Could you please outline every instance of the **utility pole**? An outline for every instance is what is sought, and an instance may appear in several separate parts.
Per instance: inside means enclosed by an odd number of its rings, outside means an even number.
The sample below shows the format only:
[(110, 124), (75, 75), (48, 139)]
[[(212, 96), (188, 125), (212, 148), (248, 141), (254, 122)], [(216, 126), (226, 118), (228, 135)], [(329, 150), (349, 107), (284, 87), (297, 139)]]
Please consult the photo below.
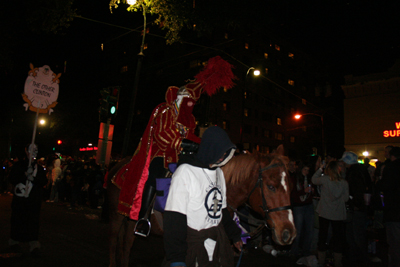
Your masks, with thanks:
[(142, 4), (144, 21), (143, 32), (142, 43), (140, 49), (140, 51), (138, 55), (138, 59), (136, 71), (134, 84), (128, 117), (128, 118), (125, 130), (123, 145), (122, 152), (122, 156), (125, 157), (127, 156), (130, 140), (131, 131), (133, 120), (135, 109), (135, 105), (139, 83), (140, 73), (142, 64), (144, 57), (144, 52), (143, 54), (146, 31), (146, 20), (145, 7), (144, 3)]

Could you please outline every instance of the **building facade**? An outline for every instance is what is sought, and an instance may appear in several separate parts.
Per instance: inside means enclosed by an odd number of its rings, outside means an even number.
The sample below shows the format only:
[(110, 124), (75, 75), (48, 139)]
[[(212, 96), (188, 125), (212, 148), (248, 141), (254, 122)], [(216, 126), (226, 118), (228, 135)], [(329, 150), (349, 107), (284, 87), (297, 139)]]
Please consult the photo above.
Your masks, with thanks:
[(344, 101), (344, 112), (345, 146), (346, 150), (355, 152), (360, 158), (367, 157), (381, 161), (385, 160), (384, 155), (384, 148), (388, 145), (400, 146), (400, 60), (395, 65), (386, 72), (378, 73), (355, 77), (351, 75), (345, 77), (345, 83), (342, 87), (346, 97)]

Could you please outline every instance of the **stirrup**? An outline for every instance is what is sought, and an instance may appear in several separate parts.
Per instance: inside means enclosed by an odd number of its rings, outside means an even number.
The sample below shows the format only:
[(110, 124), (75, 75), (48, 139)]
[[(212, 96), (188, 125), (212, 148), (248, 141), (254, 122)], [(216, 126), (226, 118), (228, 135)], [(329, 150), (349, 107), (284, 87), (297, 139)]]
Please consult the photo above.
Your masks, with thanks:
[[(151, 228), (151, 224), (149, 220), (145, 218), (142, 218), (137, 221), (137, 222), (134, 229), (134, 234), (144, 237), (145, 237), (149, 236)], [(145, 227), (142, 226), (147, 226), (147, 230)], [(138, 226), (139, 224), (139, 228)]]

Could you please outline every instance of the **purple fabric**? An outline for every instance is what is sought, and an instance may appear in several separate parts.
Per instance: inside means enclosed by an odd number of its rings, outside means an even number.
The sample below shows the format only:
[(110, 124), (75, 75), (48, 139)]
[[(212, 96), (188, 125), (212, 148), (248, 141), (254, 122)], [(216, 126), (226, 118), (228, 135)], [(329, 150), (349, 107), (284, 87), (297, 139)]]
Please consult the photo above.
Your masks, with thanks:
[(176, 171), (177, 167), (177, 163), (170, 163), (168, 166), (169, 171), (172, 173), (174, 173)]
[(154, 209), (160, 212), (164, 212), (165, 207), (171, 183), (171, 178), (169, 177), (165, 178), (156, 178), (156, 187), (157, 193), (154, 206)]

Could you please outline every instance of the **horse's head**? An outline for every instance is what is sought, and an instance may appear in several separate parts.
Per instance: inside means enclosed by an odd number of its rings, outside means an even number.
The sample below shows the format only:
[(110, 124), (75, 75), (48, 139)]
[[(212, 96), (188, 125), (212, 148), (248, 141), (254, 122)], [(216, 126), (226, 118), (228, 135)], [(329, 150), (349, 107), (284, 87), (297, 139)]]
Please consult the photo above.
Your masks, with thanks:
[(287, 169), (288, 158), (283, 155), (283, 146), (279, 146), (276, 152), (274, 152), (265, 156), (259, 156), (260, 167), (258, 175), (258, 180), (255, 186), (254, 192), (250, 195), (249, 200), (250, 205), (260, 214), (262, 214), (268, 225), (272, 230), (274, 241), (281, 245), (290, 245), (296, 236), (296, 230), (294, 224), (290, 201), (290, 191), (291, 191)]
[(296, 230), (294, 225), (292, 211), (290, 207), (290, 188), (288, 175), (286, 166), (289, 160), (283, 154), (283, 146), (279, 146), (277, 151), (264, 156), (255, 154), (249, 155), (238, 156), (232, 159), (223, 169), (226, 179), (228, 191), (227, 196), (227, 200), (230, 206), (236, 208), (246, 202), (250, 205), (253, 210), (264, 217), (273, 234), (272, 238), (278, 244), (283, 245), (287, 245), (291, 244), (296, 235)]

